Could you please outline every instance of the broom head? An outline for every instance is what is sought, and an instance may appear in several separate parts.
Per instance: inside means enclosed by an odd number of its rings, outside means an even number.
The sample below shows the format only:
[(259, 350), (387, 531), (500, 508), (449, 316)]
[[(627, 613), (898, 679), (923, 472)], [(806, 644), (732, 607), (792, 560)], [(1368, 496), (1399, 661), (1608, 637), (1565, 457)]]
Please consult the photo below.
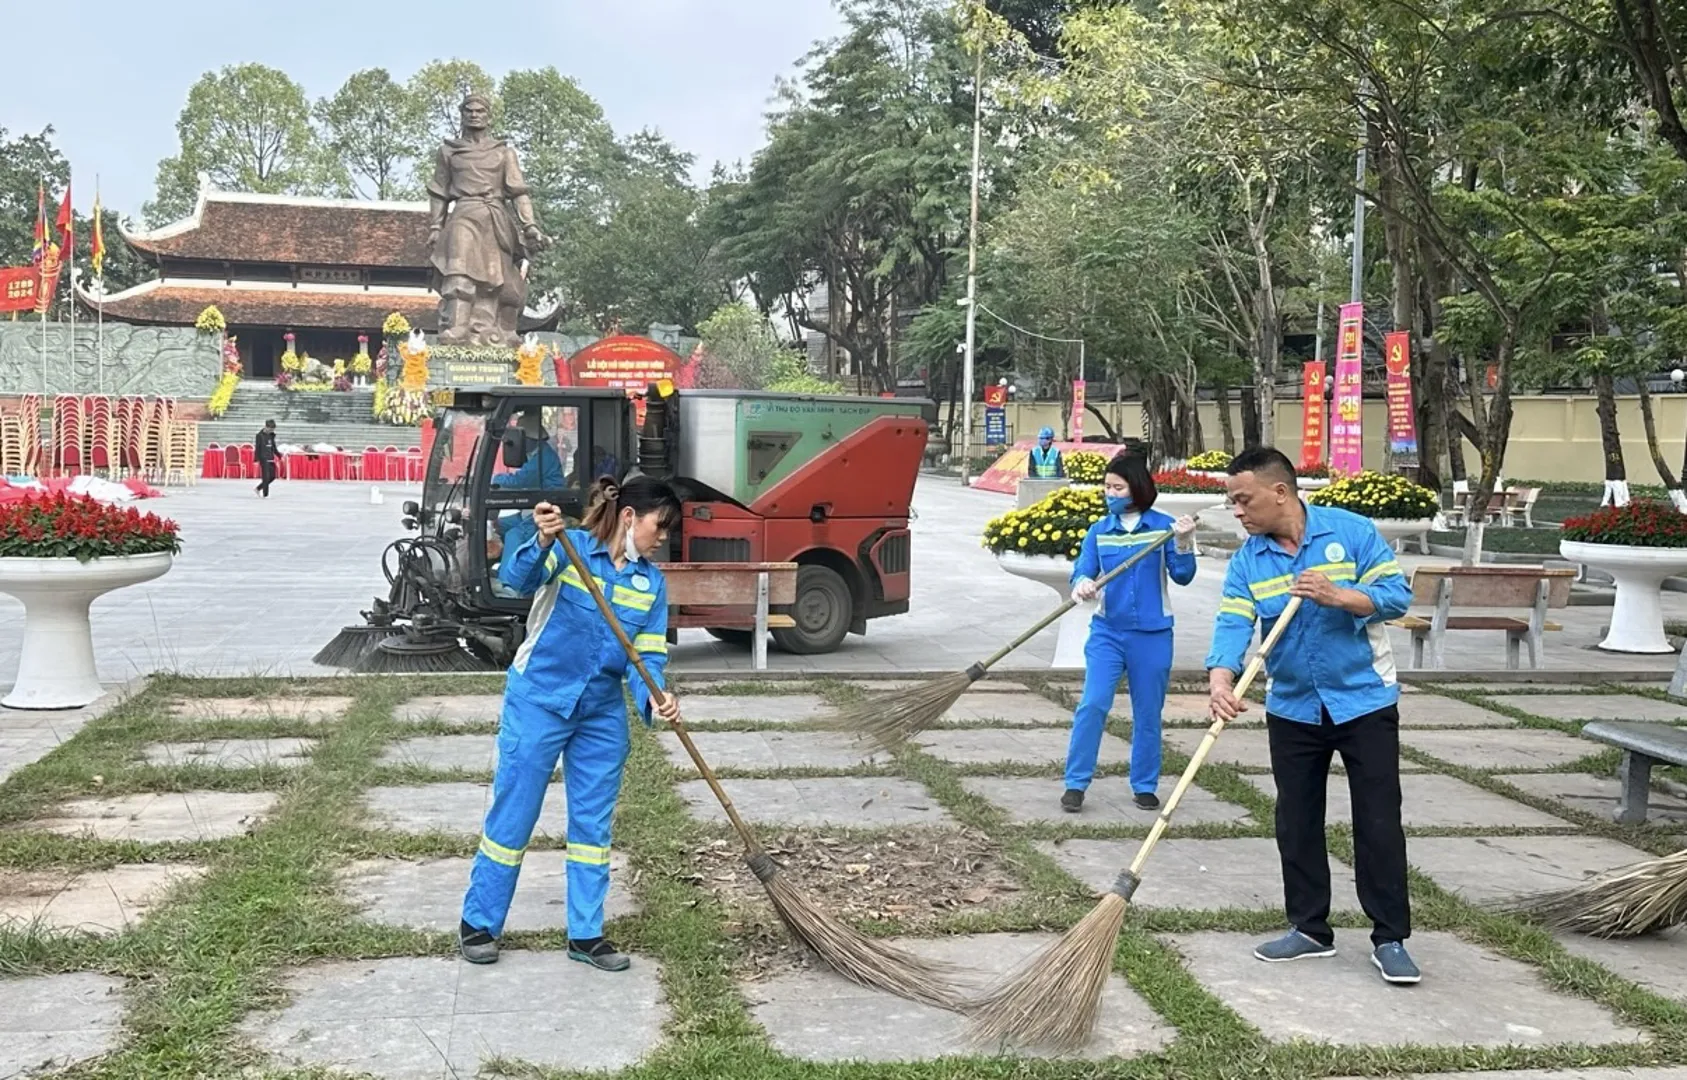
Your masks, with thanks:
[(361, 674), (429, 674), (485, 671), (489, 667), (471, 654), (454, 639), (438, 639), (414, 641), (401, 637), (381, 639), (354, 669)]
[(1687, 849), (1669, 856), (1616, 869), (1572, 887), (1492, 905), (1494, 909), (1507, 914), (1528, 916), (1551, 929), (1607, 938), (1633, 937), (1674, 927), (1687, 920)]
[(398, 628), (387, 626), (374, 626), (365, 624), (345, 627), (313, 657), (313, 663), (326, 667), (355, 668), (367, 658), (383, 639), (401, 632)]
[(1083, 920), (1040, 954), (1033, 957), (972, 1005), (968, 1036), (975, 1043), (1003, 1049), (1013, 1045), (1046, 1046), (1063, 1052), (1078, 1049), (1089, 1039), (1097, 1019), (1101, 994), (1112, 968), (1128, 905), (1124, 896), (1110, 891)]
[(934, 726), (976, 680), (969, 671), (933, 678), (916, 689), (876, 694), (854, 705), (843, 707), (836, 712), (829, 726), (853, 733), (859, 738), (869, 740), (888, 750), (895, 750), (913, 735)]
[(784, 869), (767, 854), (758, 851), (750, 857), (750, 868), (762, 884), (779, 917), (793, 935), (842, 976), (858, 984), (890, 993), (908, 1000), (950, 1010), (959, 1010), (959, 996), (949, 984), (950, 970), (947, 965), (918, 957), (885, 941), (868, 938), (819, 907), (790, 880)]

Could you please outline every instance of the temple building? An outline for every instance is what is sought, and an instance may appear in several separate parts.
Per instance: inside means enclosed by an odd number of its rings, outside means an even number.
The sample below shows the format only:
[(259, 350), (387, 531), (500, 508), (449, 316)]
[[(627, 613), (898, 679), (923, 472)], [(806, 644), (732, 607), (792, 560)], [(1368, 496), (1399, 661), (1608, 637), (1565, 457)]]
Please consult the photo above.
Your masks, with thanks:
[[(403, 314), (413, 327), (431, 332), (438, 329), (438, 295), (429, 288), (428, 205), (424, 202), (367, 201), (219, 191), (202, 178), (197, 204), (189, 217), (151, 231), (122, 232), (122, 240), (157, 270), (157, 279), (101, 297), (79, 285), (77, 300), (90, 315), (101, 309), (106, 320), (142, 325), (192, 326), (206, 306), (217, 306), (236, 340), (248, 378), (271, 378), (278, 372), (286, 333), (294, 333), (296, 350), (325, 361), (356, 356), (359, 335), (367, 335), (372, 353), (379, 347), (383, 322), (393, 311)], [(554, 306), (550, 312), (524, 312), (521, 330), (551, 329), (556, 315)]]

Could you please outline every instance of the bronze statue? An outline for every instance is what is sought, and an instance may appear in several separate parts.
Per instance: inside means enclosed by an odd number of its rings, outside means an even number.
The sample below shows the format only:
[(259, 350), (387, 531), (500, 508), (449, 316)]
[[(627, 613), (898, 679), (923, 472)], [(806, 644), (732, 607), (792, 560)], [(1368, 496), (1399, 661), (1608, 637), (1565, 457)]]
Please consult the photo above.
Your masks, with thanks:
[(538, 226), (529, 193), (513, 148), (490, 134), (491, 102), (484, 96), (471, 93), (461, 104), (461, 138), (445, 140), (438, 153), (433, 178), (427, 186), (431, 213), (430, 246), (434, 288), (440, 293), (441, 345), (518, 346), (517, 320), (527, 300), (526, 259), (550, 243)]

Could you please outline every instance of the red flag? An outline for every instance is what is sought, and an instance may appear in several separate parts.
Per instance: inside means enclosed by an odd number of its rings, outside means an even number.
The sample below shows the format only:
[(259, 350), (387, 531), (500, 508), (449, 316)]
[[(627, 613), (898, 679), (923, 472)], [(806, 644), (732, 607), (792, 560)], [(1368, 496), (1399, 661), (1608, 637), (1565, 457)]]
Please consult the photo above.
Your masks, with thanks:
[(69, 260), (74, 258), (73, 227), (73, 216), (71, 188), (68, 182), (55, 223), (60, 235), (60, 260)]

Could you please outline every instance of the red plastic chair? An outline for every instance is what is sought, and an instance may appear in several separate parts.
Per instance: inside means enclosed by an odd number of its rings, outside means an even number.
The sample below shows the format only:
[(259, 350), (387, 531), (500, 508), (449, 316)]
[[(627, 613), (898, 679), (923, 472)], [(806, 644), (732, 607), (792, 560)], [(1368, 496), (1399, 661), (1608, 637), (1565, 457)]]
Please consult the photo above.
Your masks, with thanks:
[(377, 448), (373, 446), (367, 446), (362, 453), (362, 479), (372, 481), (383, 481), (387, 479), (385, 467), (385, 459)]
[(214, 443), (208, 446), (203, 453), (201, 478), (210, 479), (218, 479), (223, 478), (225, 459), (221, 446)]
[(406, 465), (406, 476), (409, 482), (414, 483), (422, 482), (425, 474), (425, 466), (420, 447), (410, 447), (404, 454)]
[(240, 476), (244, 479), (257, 479), (260, 474), (255, 458), (255, 453), (252, 445), (242, 445), (237, 449), (240, 466)]

